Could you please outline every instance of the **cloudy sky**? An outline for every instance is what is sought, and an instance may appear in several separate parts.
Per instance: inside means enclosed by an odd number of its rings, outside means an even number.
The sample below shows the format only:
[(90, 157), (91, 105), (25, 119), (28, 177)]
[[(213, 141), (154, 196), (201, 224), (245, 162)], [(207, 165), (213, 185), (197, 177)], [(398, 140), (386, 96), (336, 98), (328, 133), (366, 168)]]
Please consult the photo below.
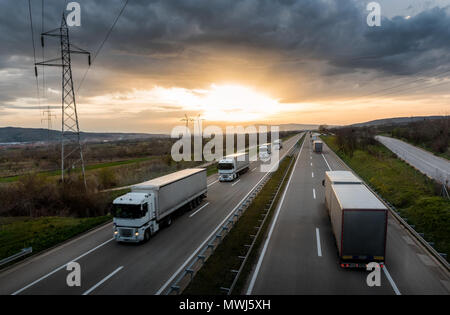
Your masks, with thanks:
[[(288, 123), (323, 124), (346, 124), (388, 117), (450, 114), (450, 0), (378, 0), (381, 7), (381, 27), (369, 27), (366, 21), (369, 11), (365, 8), (370, 1), (348, 0), (130, 0), (113, 31), (91, 66), (80, 88), (81, 79), (88, 68), (85, 56), (73, 55), (73, 71), (81, 130), (89, 131), (167, 132), (187, 114), (192, 117), (200, 115), (210, 124)], [(0, 8), (0, 126), (46, 127), (47, 123), (41, 119), (47, 106), (52, 110), (54, 128), (60, 127), (61, 69), (50, 67), (39, 69), (39, 99), (34, 74), (28, 1), (1, 0)], [(126, 0), (78, 0), (81, 7), (81, 26), (69, 28), (72, 43), (95, 54)], [(42, 0), (31, 0), (37, 61), (58, 57), (59, 50), (57, 39), (48, 39), (42, 51), (39, 37), (42, 27)], [(44, 31), (59, 27), (65, 0), (44, 0)]]

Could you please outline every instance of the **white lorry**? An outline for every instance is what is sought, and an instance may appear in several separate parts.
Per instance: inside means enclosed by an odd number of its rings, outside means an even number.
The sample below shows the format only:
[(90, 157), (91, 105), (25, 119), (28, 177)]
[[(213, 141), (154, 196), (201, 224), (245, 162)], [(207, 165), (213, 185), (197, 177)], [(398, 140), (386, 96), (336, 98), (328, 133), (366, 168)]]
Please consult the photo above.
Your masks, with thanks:
[(278, 150), (282, 149), (283, 145), (282, 147), (282, 140), (280, 139), (276, 139), (278, 140), (274, 140), (273, 144), (273, 148), (277, 150)]
[(315, 140), (317, 141), (313, 141), (313, 148), (314, 152), (319, 153), (321, 153), (323, 150), (323, 142), (319, 140)]
[(268, 160), (270, 157), (271, 151), (271, 147), (272, 147), (271, 143), (265, 143), (267, 144), (260, 145), (259, 148), (259, 158), (264, 161)]
[(332, 230), (335, 237), (341, 267), (346, 268), (364, 268), (371, 262), (384, 263), (385, 259), (388, 212), (387, 208), (363, 183), (352, 182), (352, 178), (348, 177), (348, 182), (333, 182), (330, 177), (326, 182), (326, 202), (331, 222)]
[(171, 224), (172, 216), (175, 212), (184, 206), (188, 205), (192, 208), (198, 205), (207, 194), (206, 168), (192, 168), (183, 170), (148, 181), (136, 185), (131, 188), (131, 192), (117, 198), (113, 202), (113, 207), (112, 211), (113, 219), (113, 234), (116, 241), (123, 242), (137, 242), (149, 240), (150, 236), (156, 233), (162, 224), (167, 225)]
[(219, 181), (232, 181), (248, 170), (250, 166), (249, 157), (249, 153), (238, 153), (229, 155), (218, 161), (218, 167)]

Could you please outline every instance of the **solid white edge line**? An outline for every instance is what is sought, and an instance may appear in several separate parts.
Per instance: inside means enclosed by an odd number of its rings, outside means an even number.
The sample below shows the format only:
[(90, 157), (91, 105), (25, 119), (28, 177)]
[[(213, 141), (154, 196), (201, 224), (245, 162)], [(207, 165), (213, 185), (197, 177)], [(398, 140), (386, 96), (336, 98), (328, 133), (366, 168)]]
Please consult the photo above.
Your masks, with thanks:
[[(255, 187), (270, 173), (268, 171), (250, 190), (244, 197), (241, 201), (239, 201), (235, 207), (229, 212), (221, 223), (214, 228), (212, 232), (198, 248), (193, 251), (193, 252), (185, 261), (175, 272), (162, 286), (154, 295), (160, 295), (174, 279), (185, 267), (188, 263), (196, 254), (207, 242), (213, 235), (220, 226), (224, 224), (229, 217), (238, 207), (241, 203), (243, 201), (247, 198)], [(283, 157), (291, 150), (298, 141), (298, 139), (286, 152)], [(302, 136), (300, 136), (300, 140)]]
[(218, 182), (220, 180), (217, 180), (207, 185), (207, 187), (208, 187)]
[(301, 153), (306, 139), (304, 139), (302, 146), (297, 156), (297, 158), (284, 191), (279, 203), (273, 220), (271, 226), (262, 251), (257, 264), (250, 283), (246, 293), (246, 295), (251, 295), (263, 260), (270, 240), (282, 206), (287, 192), (292, 178), (294, 173)]
[(390, 275), (387, 269), (386, 265), (384, 265), (383, 268), (382, 268), (386, 276), (386, 277), (391, 285), (396, 295), (401, 295), (401, 293), (397, 287), (394, 281)]
[(34, 281), (21, 289), (18, 290), (11, 294), (12, 295), (16, 295), (29, 288), (39, 282), (50, 276), (55, 273), (64, 268), (71, 262), (74, 262), (93, 252), (94, 251), (99, 248), (113, 240), (115, 238), (112, 238), (107, 241), (97, 246), (81, 255), (65, 264), (61, 266), (49, 273)]
[(324, 153), (321, 154), (323, 158), (326, 163), (329, 170), (331, 171), (332, 170), (324, 155), (322, 154)]
[(122, 269), (123, 269), (123, 266), (121, 266), (119, 267), (106, 277), (92, 287), (83, 293), (82, 295), (87, 295), (89, 294), (106, 281)]
[(238, 180), (231, 185), (233, 186), (240, 182), (241, 179)]
[(314, 187), (313, 190), (313, 198), (316, 199), (316, 193)]
[(193, 213), (190, 215), (189, 214), (189, 218), (193, 217), (193, 216), (204, 208), (208, 205), (209, 205), (209, 202), (208, 202), (205, 204)]
[(322, 252), (321, 248), (320, 237), (319, 228), (316, 228), (316, 232), (317, 248), (318, 256), (321, 257), (322, 257)]

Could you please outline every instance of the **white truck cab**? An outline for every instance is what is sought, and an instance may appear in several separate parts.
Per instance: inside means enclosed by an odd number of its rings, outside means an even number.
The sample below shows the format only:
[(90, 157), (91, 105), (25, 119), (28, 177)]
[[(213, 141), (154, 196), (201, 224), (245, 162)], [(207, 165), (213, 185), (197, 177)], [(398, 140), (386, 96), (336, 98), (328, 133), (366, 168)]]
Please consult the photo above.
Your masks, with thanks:
[(126, 242), (138, 242), (149, 239), (152, 234), (156, 233), (159, 229), (159, 225), (156, 221), (155, 205), (153, 193), (131, 192), (115, 199), (113, 203), (113, 208), (112, 212), (113, 216), (114, 235), (114, 239)]
[(266, 161), (270, 158), (271, 150), (271, 144), (264, 144), (259, 146), (259, 157), (262, 161)]
[(219, 181), (232, 181), (236, 179), (241, 174), (248, 170), (249, 166), (249, 157), (248, 153), (238, 153), (231, 155), (227, 156), (219, 160), (217, 168), (218, 168)]

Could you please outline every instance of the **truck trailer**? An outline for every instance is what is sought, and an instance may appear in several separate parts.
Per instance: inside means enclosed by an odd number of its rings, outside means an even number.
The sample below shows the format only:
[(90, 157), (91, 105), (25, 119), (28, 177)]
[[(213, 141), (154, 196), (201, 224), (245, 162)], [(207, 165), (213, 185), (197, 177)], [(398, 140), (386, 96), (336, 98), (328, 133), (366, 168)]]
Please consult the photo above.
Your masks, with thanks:
[(219, 176), (219, 181), (233, 181), (243, 173), (249, 170), (250, 165), (249, 158), (249, 153), (237, 153), (235, 154), (229, 155), (220, 160), (217, 167)]
[(314, 152), (319, 153), (321, 153), (323, 150), (323, 142), (318, 140), (314, 141), (313, 142), (313, 148)]
[(333, 233), (335, 237), (341, 267), (348, 268), (365, 268), (369, 262), (374, 262), (378, 263), (382, 266), (385, 260), (388, 210), (384, 204), (364, 185), (346, 184), (331, 184), (331, 194), (329, 210), (330, 217)]
[(331, 191), (331, 185), (346, 184), (363, 184), (362, 180), (355, 176), (352, 172), (348, 171), (325, 171), (325, 178), (323, 184), (325, 187), (325, 202), (328, 209), (330, 209)]
[(161, 225), (170, 225), (171, 223), (173, 214), (184, 206), (188, 205), (192, 208), (198, 205), (207, 194), (206, 168), (194, 168), (183, 170), (138, 184), (131, 188), (131, 192), (117, 198), (113, 202), (113, 207), (112, 211), (113, 219), (113, 235), (116, 241), (123, 242), (135, 242), (146, 241), (159, 230)]

